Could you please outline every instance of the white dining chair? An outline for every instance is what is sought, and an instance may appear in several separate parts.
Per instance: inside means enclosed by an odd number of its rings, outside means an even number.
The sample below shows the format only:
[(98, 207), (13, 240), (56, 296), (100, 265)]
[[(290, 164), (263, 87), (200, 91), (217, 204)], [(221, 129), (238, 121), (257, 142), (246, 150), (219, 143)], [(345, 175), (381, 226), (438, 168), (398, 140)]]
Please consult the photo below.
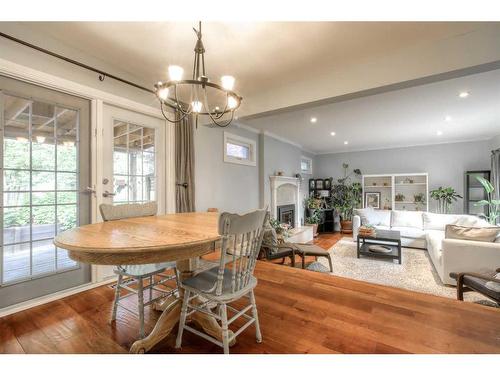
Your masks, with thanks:
[[(140, 338), (144, 338), (144, 307), (152, 304), (160, 299), (167, 298), (178, 293), (176, 272), (175, 267), (175, 262), (163, 262), (163, 263), (132, 265), (123, 265), (115, 267), (114, 272), (118, 277), (116, 288), (111, 321), (116, 320), (117, 310), (118, 306), (133, 313), (136, 313), (124, 305), (119, 301), (136, 294), (138, 298), (138, 312), (140, 323)], [(125, 204), (119, 205), (101, 204), (99, 208), (104, 221), (110, 221), (136, 217), (153, 216), (157, 214), (157, 202), (150, 202), (142, 204)], [(165, 284), (171, 280), (175, 280), (176, 288), (169, 288)], [(121, 288), (132, 293), (122, 296), (120, 294)], [(144, 302), (144, 293), (149, 290), (149, 298), (147, 302)], [(174, 269), (173, 275), (164, 274), (168, 269)], [(130, 287), (129, 280), (138, 287), (135, 289)], [(158, 297), (153, 298), (153, 290), (159, 293)], [(145, 280), (149, 281), (147, 285), (143, 285)]]
[[(262, 341), (254, 292), (258, 280), (253, 275), (262, 240), (264, 224), (267, 218), (267, 210), (258, 210), (242, 215), (227, 213), (222, 213), (219, 218), (219, 233), (222, 237), (221, 244), (221, 256), (219, 265), (180, 282), (179, 287), (184, 294), (176, 344), (176, 349), (181, 347), (183, 331), (187, 330), (223, 348), (225, 354), (229, 354), (229, 343), (246, 329), (251, 323), (255, 325), (257, 343)], [(209, 315), (221, 322), (222, 330), (222, 342), (186, 324), (186, 318), (194, 313), (201, 313)], [(248, 321), (240, 327), (236, 332), (229, 335), (229, 325), (239, 318), (244, 318)], [(240, 310), (233, 307), (228, 304), (245, 297), (249, 300), (249, 304)], [(228, 310), (234, 314), (228, 319)], [(251, 315), (246, 313), (251, 309)]]

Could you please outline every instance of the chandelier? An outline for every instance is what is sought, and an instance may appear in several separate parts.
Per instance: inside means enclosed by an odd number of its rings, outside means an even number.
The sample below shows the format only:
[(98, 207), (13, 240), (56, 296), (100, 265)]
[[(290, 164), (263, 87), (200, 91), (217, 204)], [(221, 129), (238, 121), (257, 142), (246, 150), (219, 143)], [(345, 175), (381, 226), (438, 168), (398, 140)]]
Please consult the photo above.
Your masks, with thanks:
[[(204, 53), (205, 49), (202, 41), (201, 22), (199, 22), (199, 29), (192, 28), (197, 36), (196, 44), (194, 50), (195, 54), (194, 59), (192, 79), (182, 79), (184, 71), (182, 67), (174, 65), (168, 67), (169, 80), (166, 82), (159, 82), (154, 85), (156, 94), (160, 102), (163, 116), (170, 122), (177, 123), (183, 120), (188, 115), (194, 115), (197, 127), (199, 116), (208, 116), (213, 124), (222, 127), (228, 126), (232, 121), (234, 117), (234, 113), (239, 107), (243, 98), (236, 94), (233, 90), (235, 80), (234, 77), (228, 75), (222, 76), (220, 85), (209, 80), (206, 73)], [(173, 120), (168, 118), (164, 110), (164, 106), (170, 106), (176, 109), (179, 115)]]

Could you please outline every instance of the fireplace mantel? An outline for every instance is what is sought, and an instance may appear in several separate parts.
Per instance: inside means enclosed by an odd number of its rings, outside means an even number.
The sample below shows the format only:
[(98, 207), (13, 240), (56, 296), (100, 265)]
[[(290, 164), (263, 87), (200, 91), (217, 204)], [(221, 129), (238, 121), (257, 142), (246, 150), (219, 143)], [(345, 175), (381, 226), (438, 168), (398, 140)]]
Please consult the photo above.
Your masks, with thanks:
[(293, 202), (288, 202), (295, 205), (295, 216), (294, 220), (295, 228), (300, 227), (299, 213), (300, 207), (300, 180), (294, 177), (278, 176), (270, 176), (271, 200), (270, 212), (272, 217), (276, 219), (277, 213), (278, 200), (279, 188), (285, 185), (293, 186), (294, 190), (294, 197)]

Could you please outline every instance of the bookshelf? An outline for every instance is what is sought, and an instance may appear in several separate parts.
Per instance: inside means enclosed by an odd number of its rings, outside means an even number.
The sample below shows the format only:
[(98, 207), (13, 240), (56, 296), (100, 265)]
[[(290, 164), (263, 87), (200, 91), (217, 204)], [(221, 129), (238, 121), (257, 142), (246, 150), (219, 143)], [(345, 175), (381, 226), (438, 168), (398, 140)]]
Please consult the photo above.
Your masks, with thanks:
[(363, 207), (370, 205), (376, 205), (378, 201), (378, 209), (417, 211), (428, 211), (428, 173), (408, 173), (404, 174), (390, 174), (362, 175), (363, 197)]

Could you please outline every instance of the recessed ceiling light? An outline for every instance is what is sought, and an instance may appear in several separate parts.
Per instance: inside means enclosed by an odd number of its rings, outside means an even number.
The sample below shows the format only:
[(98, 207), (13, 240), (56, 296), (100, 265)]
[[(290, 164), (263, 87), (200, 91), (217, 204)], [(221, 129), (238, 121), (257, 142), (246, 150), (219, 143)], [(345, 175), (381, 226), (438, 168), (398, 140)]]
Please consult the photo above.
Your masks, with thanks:
[(440, 130), (439, 130), (435, 133), (439, 136), (443, 134), (444, 133)]
[(344, 141), (344, 145), (348, 145), (349, 142), (348, 141)]
[(316, 123), (317, 122), (317, 118), (315, 117), (311, 117), (310, 122), (312, 123)]
[(332, 135), (330, 136), (334, 136), (337, 134), (334, 132), (329, 133)]
[(469, 93), (465, 91), (464, 92), (460, 92), (459, 95), (460, 98), (467, 98), (469, 95)]
[(450, 116), (446, 116), (445, 119), (445, 121), (450, 122), (452, 119), (452, 117)]

